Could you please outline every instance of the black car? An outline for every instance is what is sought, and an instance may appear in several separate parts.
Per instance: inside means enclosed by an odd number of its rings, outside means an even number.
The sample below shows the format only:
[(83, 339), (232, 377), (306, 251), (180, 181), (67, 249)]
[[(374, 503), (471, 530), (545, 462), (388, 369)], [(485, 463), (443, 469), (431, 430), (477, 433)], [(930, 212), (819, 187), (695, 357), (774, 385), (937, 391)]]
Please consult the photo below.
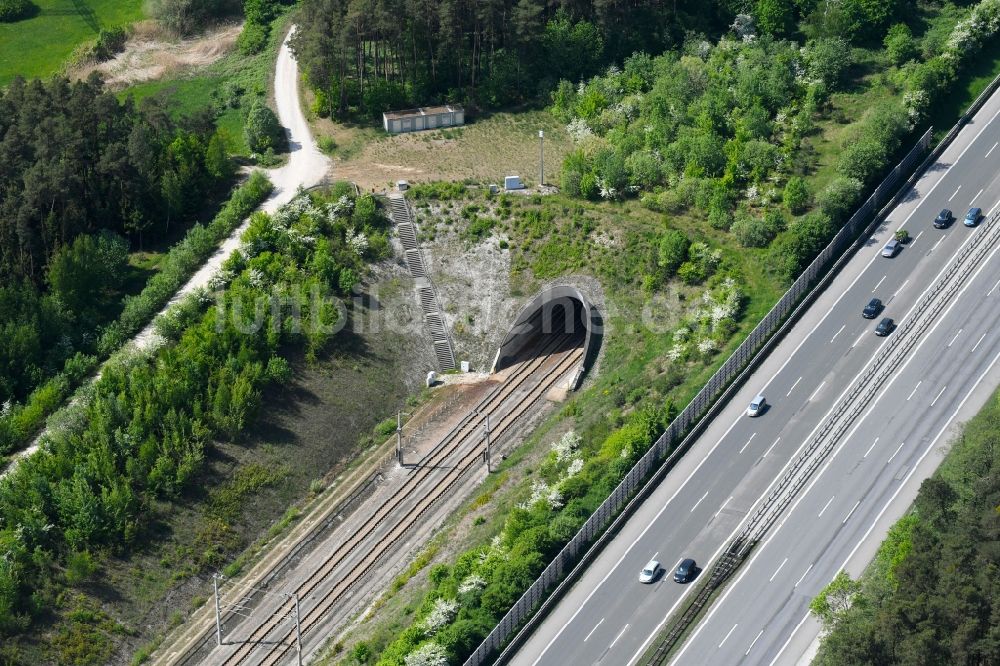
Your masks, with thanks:
[(680, 583), (685, 583), (691, 580), (695, 573), (696, 569), (695, 560), (686, 557), (677, 567), (673, 575), (674, 581)]
[(948, 209), (943, 209), (934, 220), (933, 225), (935, 228), (942, 229), (949, 226), (953, 218), (952, 211)]
[(862, 315), (867, 319), (873, 319), (882, 311), (882, 302), (877, 298), (872, 298), (868, 304), (864, 307)]
[(882, 319), (875, 330), (875, 335), (883, 337), (889, 335), (894, 328), (894, 323), (893, 319), (888, 317)]

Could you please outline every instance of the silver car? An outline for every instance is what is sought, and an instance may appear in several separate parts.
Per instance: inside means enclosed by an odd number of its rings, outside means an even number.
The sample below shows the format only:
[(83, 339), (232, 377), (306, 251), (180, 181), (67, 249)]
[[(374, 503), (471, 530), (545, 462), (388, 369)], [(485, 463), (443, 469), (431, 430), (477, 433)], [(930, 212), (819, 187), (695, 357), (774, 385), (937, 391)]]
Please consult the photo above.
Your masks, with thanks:
[(901, 245), (899, 241), (895, 239), (892, 239), (884, 246), (881, 253), (883, 257), (890, 258), (894, 257), (900, 249)]
[(746, 411), (747, 416), (751, 417), (755, 417), (761, 414), (766, 408), (767, 404), (765, 398), (762, 394), (758, 394), (751, 402)]
[(652, 583), (656, 578), (660, 570), (660, 563), (655, 560), (650, 560), (641, 571), (639, 577), (639, 583)]

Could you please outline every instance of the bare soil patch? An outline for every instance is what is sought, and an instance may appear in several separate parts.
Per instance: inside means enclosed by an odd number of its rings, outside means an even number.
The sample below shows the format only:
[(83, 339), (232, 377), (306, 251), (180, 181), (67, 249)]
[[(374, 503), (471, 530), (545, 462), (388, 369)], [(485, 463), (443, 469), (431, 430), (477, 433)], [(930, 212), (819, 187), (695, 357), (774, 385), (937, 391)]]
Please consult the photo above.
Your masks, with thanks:
[(73, 70), (70, 74), (71, 78), (84, 78), (94, 71), (101, 73), (107, 85), (114, 89), (120, 89), (138, 83), (176, 75), (186, 70), (199, 68), (216, 62), (233, 48), (242, 28), (242, 23), (224, 25), (211, 29), (196, 37), (181, 39), (172, 38), (158, 27), (154, 21), (143, 21), (135, 26), (122, 52), (106, 62), (88, 64)]
[(539, 167), (539, 147), (538, 130), (545, 130), (544, 146), (547, 182), (557, 182), (561, 161), (572, 148), (572, 142), (564, 127), (545, 111), (495, 112), (471, 119), (465, 127), (390, 135), (373, 125), (366, 127), (351, 127), (324, 119), (313, 119), (313, 128), (320, 145), (324, 145), (324, 137), (334, 143), (332, 153), (338, 178), (351, 180), (366, 190), (380, 190), (401, 179), (417, 182), (470, 179), (477, 182), (502, 182), (504, 175), (519, 175), (530, 184), (537, 183)]

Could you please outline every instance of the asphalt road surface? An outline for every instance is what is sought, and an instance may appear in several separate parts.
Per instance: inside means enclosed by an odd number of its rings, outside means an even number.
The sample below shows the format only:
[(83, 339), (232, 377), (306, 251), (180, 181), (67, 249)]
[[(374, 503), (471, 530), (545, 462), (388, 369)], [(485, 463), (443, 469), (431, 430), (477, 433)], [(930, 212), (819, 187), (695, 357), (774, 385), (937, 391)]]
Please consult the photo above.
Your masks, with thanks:
[[(1000, 121), (1000, 96), (994, 95), (845, 267), (724, 409), (513, 657), (512, 664), (634, 664), (693, 586), (674, 584), (670, 573), (680, 560), (690, 556), (706, 569), (804, 446), (886, 341), (872, 332), (882, 316), (902, 322), (958, 252), (982, 228), (968, 229), (961, 224), (966, 210), (975, 204), (989, 216), (1000, 201)], [(996, 318), (1000, 316), (999, 258), (992, 253), (912, 350), (891, 383), (837, 447), (829, 459), (745, 565), (679, 655), (679, 663), (768, 663), (784, 648), (781, 658), (793, 662), (816, 624), (803, 621), (809, 597), (829, 581), (862, 539), (868, 546), (854, 552), (869, 555), (884, 535), (887, 522), (872, 525), (891, 499), (897, 514), (912, 495), (896, 494), (903, 482), (917, 482), (934, 470), (927, 452), (945, 442), (953, 418), (967, 418), (1000, 382), (1000, 373), (986, 371), (1000, 350)], [(881, 246), (902, 226), (914, 238), (894, 259), (880, 257)], [(649, 559), (658, 559), (667, 571), (651, 586), (638, 583), (638, 571)], [(743, 413), (752, 396), (763, 391), (772, 407), (753, 420)], [(947, 230), (934, 229), (930, 221), (947, 206), (958, 218)], [(886, 305), (875, 320), (862, 319), (860, 310), (874, 296)], [(801, 627), (797, 640), (785, 646), (795, 627)]]

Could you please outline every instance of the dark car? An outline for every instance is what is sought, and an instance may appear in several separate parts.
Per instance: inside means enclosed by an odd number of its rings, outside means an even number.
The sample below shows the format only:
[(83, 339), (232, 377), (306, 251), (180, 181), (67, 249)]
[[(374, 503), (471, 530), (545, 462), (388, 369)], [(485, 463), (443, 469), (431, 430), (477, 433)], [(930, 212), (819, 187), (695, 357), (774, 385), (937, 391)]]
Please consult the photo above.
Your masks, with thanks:
[(933, 225), (935, 228), (942, 229), (949, 226), (953, 218), (951, 209), (943, 209), (934, 220)]
[(873, 319), (882, 311), (882, 302), (877, 298), (872, 298), (868, 304), (864, 307), (862, 315), (867, 319)]
[(981, 208), (974, 207), (970, 208), (964, 220), (964, 225), (968, 227), (973, 227), (977, 224), (982, 214)]
[(893, 319), (888, 317), (882, 319), (875, 330), (875, 335), (883, 337), (889, 335), (894, 328), (894, 323)]
[(674, 581), (680, 583), (685, 583), (691, 580), (695, 573), (696, 569), (695, 560), (686, 557), (677, 567), (673, 575)]

